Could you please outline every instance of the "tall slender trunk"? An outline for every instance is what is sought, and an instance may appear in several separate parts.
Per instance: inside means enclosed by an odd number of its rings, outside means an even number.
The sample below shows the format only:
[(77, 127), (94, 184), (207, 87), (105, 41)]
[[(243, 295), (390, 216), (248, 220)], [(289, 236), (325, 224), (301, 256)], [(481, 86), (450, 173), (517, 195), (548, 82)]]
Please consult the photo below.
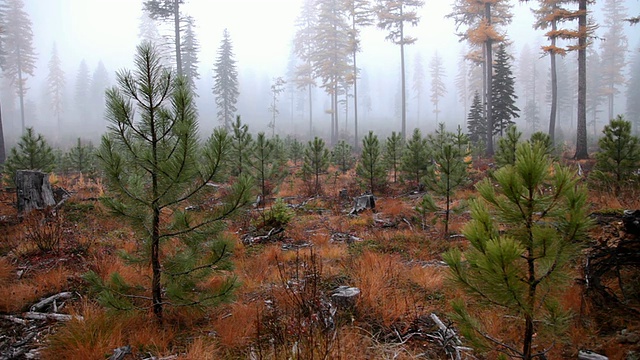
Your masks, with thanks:
[(1, 103), (0, 106), (0, 164), (4, 164), (6, 157), (5, 148), (4, 143), (5, 145), (3, 131), (2, 112)]
[[(402, 125), (401, 129), (402, 135), (402, 139), (406, 141), (406, 106), (405, 71), (405, 65), (404, 42), (403, 27), (403, 23), (401, 20), (400, 25), (400, 34), (401, 64), (401, 93), (402, 103), (401, 107), (402, 115)], [(401, 6), (400, 11), (400, 17), (404, 16), (403, 15)]]
[(152, 99), (150, 106), (151, 117), (150, 121), (151, 129), (150, 129), (152, 141), (152, 195), (153, 197), (152, 204), (153, 213), (152, 220), (151, 254), (152, 276), (152, 293), (153, 311), (159, 323), (162, 322), (163, 313), (161, 283), (161, 267), (159, 257), (160, 229), (160, 216), (159, 195), (158, 172), (158, 142), (157, 135), (155, 131), (154, 106)]
[(22, 73), (22, 66), (21, 51), (19, 43), (17, 46), (17, 54), (18, 62), (17, 60), (18, 70), (18, 92), (20, 109), (21, 119), (21, 128), (23, 135), (26, 128), (25, 122), (24, 99), (24, 87)]
[(333, 113), (334, 119), (334, 125), (335, 131), (334, 133), (335, 137), (332, 146), (336, 144), (338, 140), (339, 136), (339, 113), (338, 108), (339, 110), (338, 97), (338, 85), (336, 80), (336, 84), (334, 88), (333, 100), (334, 102), (334, 109)]
[(174, 23), (175, 43), (176, 63), (177, 71), (178, 75), (182, 75), (183, 73), (181, 52), (180, 29), (180, 17), (179, 4), (179, 0), (174, 0)]
[(578, 98), (577, 121), (577, 134), (575, 159), (588, 159), (586, 116), (586, 92), (587, 88), (586, 79), (586, 58), (587, 36), (587, 0), (579, 0), (579, 11), (580, 13), (578, 18), (579, 26), (578, 51)]
[(346, 134), (348, 134), (348, 114), (349, 110), (348, 103), (348, 87), (345, 87), (345, 114), (344, 112), (345, 120), (345, 126), (343, 132), (344, 130), (344, 135), (346, 138)]
[[(358, 140), (358, 96), (357, 87), (358, 73), (357, 62), (356, 57), (357, 49), (354, 49), (353, 54), (353, 63), (354, 81), (353, 85), (354, 89), (354, 149), (358, 149), (359, 145)], [(355, 32), (355, 19), (353, 27)]]
[(523, 337), (523, 341), (522, 360), (529, 360), (533, 359), (533, 339), (535, 331), (534, 324), (534, 319), (532, 313), (536, 305), (535, 303), (536, 299), (536, 291), (535, 262), (532, 248), (529, 247), (527, 256), (528, 276), (527, 282), (528, 288), (528, 293), (525, 306), (529, 307), (525, 311), (524, 315), (525, 323), (525, 327)]
[[(549, 124), (549, 135), (551, 141), (553, 145), (555, 141), (555, 132), (557, 111), (558, 89), (555, 46), (556, 46), (556, 38), (554, 35), (551, 40), (552, 50), (550, 51), (551, 81), (551, 106)], [(554, 18), (551, 23), (553, 34), (557, 29), (557, 23)]]
[(609, 90), (610, 92), (608, 96), (608, 119), (614, 119), (614, 87), (613, 83), (609, 83)]
[[(487, 134), (487, 147), (486, 152), (487, 156), (492, 156), (494, 152), (493, 141), (493, 127), (494, 127), (492, 115), (492, 85), (493, 71), (492, 48), (492, 41), (490, 38), (485, 42), (486, 82), (485, 86), (486, 96), (486, 112)], [(488, 25), (491, 26), (491, 5), (488, 1), (485, 5), (485, 19)]]
[(313, 115), (312, 102), (312, 86), (310, 83), (308, 86), (309, 107), (309, 135), (310, 139), (313, 139), (313, 130), (312, 119)]

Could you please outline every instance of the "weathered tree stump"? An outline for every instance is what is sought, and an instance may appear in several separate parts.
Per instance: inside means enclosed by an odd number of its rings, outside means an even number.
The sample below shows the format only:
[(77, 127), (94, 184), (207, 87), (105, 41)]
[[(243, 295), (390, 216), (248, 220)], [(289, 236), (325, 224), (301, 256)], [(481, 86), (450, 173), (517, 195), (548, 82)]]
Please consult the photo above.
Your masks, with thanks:
[(353, 310), (355, 307), (357, 298), (360, 294), (360, 289), (355, 287), (344, 286), (340, 286), (334, 290), (331, 296), (332, 299), (337, 308), (345, 310)]
[(375, 210), (375, 200), (374, 196), (370, 194), (366, 194), (366, 195), (359, 196), (354, 199), (355, 203), (353, 208), (350, 213), (351, 215), (360, 213), (366, 209), (370, 209)]
[(25, 214), (30, 212), (35, 209), (43, 209), (56, 204), (48, 177), (48, 174), (43, 172), (27, 170), (18, 170), (16, 173), (16, 184), (17, 206), (19, 214)]

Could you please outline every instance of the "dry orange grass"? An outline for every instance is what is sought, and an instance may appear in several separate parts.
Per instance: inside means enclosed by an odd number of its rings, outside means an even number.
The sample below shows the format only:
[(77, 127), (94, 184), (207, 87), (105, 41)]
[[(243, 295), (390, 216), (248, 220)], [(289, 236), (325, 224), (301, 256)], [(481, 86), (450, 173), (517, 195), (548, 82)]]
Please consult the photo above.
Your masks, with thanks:
[(178, 359), (187, 360), (213, 360), (222, 358), (222, 357), (219, 351), (219, 346), (203, 337), (197, 337), (192, 343), (188, 345), (186, 352), (184, 355), (178, 357)]
[(277, 259), (281, 257), (282, 251), (281, 247), (276, 244), (266, 246), (260, 253), (250, 255), (246, 254), (236, 254), (233, 259), (235, 266), (234, 272), (238, 277), (242, 285), (239, 291), (244, 292), (250, 292), (259, 289), (263, 284), (276, 282), (278, 277), (277, 266)]
[(402, 290), (407, 281), (405, 277), (405, 269), (398, 256), (365, 251), (359, 258), (355, 259), (350, 270), (354, 281), (354, 286), (358, 287), (361, 291), (358, 302), (363, 314), (368, 314), (372, 317), (378, 319), (387, 325), (409, 313), (415, 309), (414, 299), (409, 299), (407, 292)]
[(623, 208), (623, 207), (619, 199), (614, 196), (610, 193), (591, 189), (588, 197), (590, 200), (593, 211), (607, 210), (612, 209), (619, 209)]
[(445, 279), (447, 275), (447, 269), (443, 267), (429, 266), (412, 266), (407, 273), (410, 280), (424, 289), (431, 292), (440, 291), (443, 289)]
[(16, 280), (15, 269), (8, 268), (5, 264), (5, 270), (15, 273), (4, 273), (4, 281), (0, 279), (0, 312), (16, 312), (33, 304), (41, 298), (64, 290), (68, 290), (68, 280), (71, 274), (68, 270), (62, 267), (57, 267), (47, 271), (37, 271), (32, 278), (28, 272), (24, 279)]
[(225, 348), (234, 350), (245, 346), (255, 339), (256, 323), (258, 321), (259, 307), (260, 305), (256, 302), (247, 304), (236, 302), (228, 306), (228, 311), (223, 312), (221, 316), (212, 321), (212, 325), (216, 333), (220, 345)]
[(15, 267), (11, 264), (7, 258), (0, 258), (0, 288), (4, 288), (15, 276), (15, 271), (16, 271)]
[(176, 335), (175, 330), (169, 326), (160, 328), (150, 314), (140, 313), (127, 315), (122, 313), (116, 314), (109, 313), (99, 306), (89, 303), (83, 303), (77, 314), (84, 316), (84, 320), (73, 320), (60, 327), (56, 333), (49, 337), (49, 345), (42, 350), (42, 359), (91, 360), (103, 359), (113, 352), (113, 349), (127, 344), (132, 346), (134, 354), (146, 354), (150, 352), (154, 354), (167, 354), (172, 350), (170, 346)]
[(103, 257), (99, 257), (94, 260), (94, 266), (93, 270), (103, 279), (108, 279), (113, 273), (117, 273), (128, 283), (132, 285), (148, 284), (151, 276), (151, 269), (147, 266), (134, 266), (125, 264), (123, 259), (116, 255), (108, 255)]
[(393, 218), (400, 217), (405, 217), (412, 213), (412, 207), (404, 201), (400, 199), (394, 198), (382, 198), (376, 202), (376, 208), (381, 212), (385, 214), (385, 216)]
[(282, 182), (283, 183), (279, 186), (279, 190), (277, 196), (280, 197), (296, 197), (300, 195), (300, 189), (303, 189), (305, 185), (303, 180), (295, 176), (290, 176)]

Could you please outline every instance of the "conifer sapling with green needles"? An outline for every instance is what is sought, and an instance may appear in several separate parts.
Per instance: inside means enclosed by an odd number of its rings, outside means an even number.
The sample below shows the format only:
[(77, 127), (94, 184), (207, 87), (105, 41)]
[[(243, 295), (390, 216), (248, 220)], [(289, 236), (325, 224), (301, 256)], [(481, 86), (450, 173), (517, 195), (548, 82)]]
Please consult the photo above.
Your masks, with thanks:
[[(218, 129), (204, 142), (199, 141), (197, 115), (192, 91), (184, 77), (174, 77), (172, 72), (163, 66), (158, 49), (148, 41), (137, 47), (134, 70), (122, 70), (117, 73), (117, 86), (106, 91), (108, 133), (103, 136), (98, 156), (105, 173), (108, 191), (102, 202), (115, 214), (127, 220), (134, 228), (141, 245), (136, 253), (125, 254), (125, 261), (150, 265), (152, 275), (149, 287), (127, 283), (117, 272), (105, 280), (93, 271), (84, 276), (92, 285), (102, 303), (117, 309), (129, 310), (151, 308), (158, 320), (162, 322), (164, 306), (211, 306), (229, 298), (235, 282), (229, 275), (220, 287), (208, 285), (207, 281), (215, 273), (229, 269), (230, 243), (221, 238), (222, 220), (230, 216), (240, 207), (246, 204), (251, 188), (251, 181), (243, 176), (229, 185), (228, 196), (222, 197), (208, 182), (224, 180), (223, 165), (228, 160), (231, 149), (231, 139), (225, 130)], [(207, 206), (214, 197), (223, 205)]]

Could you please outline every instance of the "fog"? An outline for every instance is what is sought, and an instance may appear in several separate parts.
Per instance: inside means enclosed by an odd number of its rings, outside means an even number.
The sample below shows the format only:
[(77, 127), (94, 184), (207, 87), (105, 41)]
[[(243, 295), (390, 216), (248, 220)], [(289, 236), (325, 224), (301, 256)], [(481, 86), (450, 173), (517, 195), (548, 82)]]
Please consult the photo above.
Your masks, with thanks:
[[(78, 137), (96, 142), (106, 126), (103, 103), (86, 98), (79, 105), (76, 88), (80, 64), (84, 59), (90, 78), (99, 73), (98, 66), (101, 61), (109, 77), (104, 85), (113, 85), (116, 71), (123, 68), (132, 68), (142, 14), (142, 0), (25, 0), (25, 8), (33, 24), (34, 42), (38, 59), (35, 76), (27, 79), (28, 90), (25, 103), (26, 125), (45, 135), (54, 145), (64, 147)], [(198, 54), (200, 79), (196, 82), (200, 129), (205, 135), (218, 125), (213, 92), (213, 67), (224, 29), (229, 31), (238, 68), (240, 88), (238, 113), (253, 133), (266, 130), (272, 115), (269, 111), (271, 96), (270, 87), (275, 76), (287, 78), (296, 19), (303, 0), (186, 0), (180, 12), (194, 18), (200, 49)], [(430, 97), (429, 63), (436, 51), (443, 59), (447, 94), (439, 102), (439, 120), (452, 130), (459, 124), (464, 126), (468, 108), (461, 102), (454, 82), (464, 45), (455, 34), (454, 20), (445, 17), (451, 10), (451, 0), (427, 0), (420, 12), (420, 25), (405, 32), (418, 38), (417, 43), (406, 48), (407, 108), (407, 130), (420, 127), (425, 134), (437, 127)], [(400, 47), (384, 40), (386, 32), (375, 27), (363, 29), (358, 64), (361, 70), (359, 84), (359, 135), (371, 130), (383, 135), (400, 129)], [(540, 94), (544, 94), (549, 60), (541, 54), (540, 46), (547, 43), (543, 33), (532, 29), (533, 18), (530, 9), (537, 1), (525, 4), (514, 0), (512, 23), (502, 30), (507, 34), (518, 94), (522, 97), (519, 79), (522, 51), (526, 45), (536, 58)], [(306, 140), (309, 136), (308, 113), (299, 100), (300, 92), (287, 90), (279, 96), (276, 130), (282, 136), (293, 135)], [(55, 42), (66, 78), (66, 91), (61, 119), (61, 133), (57, 129), (57, 122), (51, 112), (46, 86), (48, 65)], [(4, 81), (0, 90), (0, 99), (3, 105), (3, 120), (7, 149), (15, 144), (20, 134), (20, 119), (17, 98)], [(317, 87), (313, 95), (314, 110), (314, 135), (327, 137), (330, 131), (329, 96)], [(624, 24), (629, 50), (626, 61), (631, 61), (640, 46), (640, 25)], [(426, 78), (422, 97), (418, 100), (412, 90), (415, 60), (420, 55)], [(342, 109), (339, 128), (349, 138), (353, 136), (353, 114)], [(575, 107), (574, 103), (559, 120), (561, 130), (568, 134), (574, 126)], [(640, 0), (625, 0), (629, 17), (640, 14)], [(615, 101), (615, 113), (623, 113), (625, 109), (625, 92), (622, 88)], [(600, 0), (590, 9), (596, 22), (601, 21), (604, 1)], [(542, 130), (546, 128), (545, 110), (549, 105), (542, 102), (540, 113)], [(576, 71), (575, 54), (566, 57), (567, 68)], [(90, 90), (103, 93), (103, 85), (94, 79), (91, 83), (102, 88)], [(171, 29), (159, 24), (162, 34), (171, 34)], [(606, 121), (600, 113), (598, 127), (602, 127)], [(525, 128), (522, 116), (515, 122)], [(595, 40), (595, 48), (599, 50), (601, 40)], [(601, 28), (596, 30), (596, 36), (605, 30)]]

